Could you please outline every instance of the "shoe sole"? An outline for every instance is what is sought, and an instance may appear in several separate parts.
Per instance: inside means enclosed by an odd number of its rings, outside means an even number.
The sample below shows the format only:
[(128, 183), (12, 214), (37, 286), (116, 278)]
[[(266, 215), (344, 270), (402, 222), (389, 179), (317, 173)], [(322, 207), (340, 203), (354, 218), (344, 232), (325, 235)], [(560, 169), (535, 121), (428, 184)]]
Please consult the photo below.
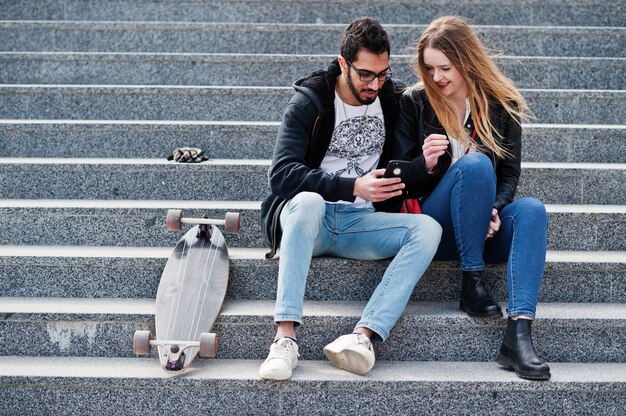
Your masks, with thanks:
[(340, 351), (335, 351), (328, 348), (324, 348), (325, 355), (332, 365), (342, 369), (356, 374), (363, 375), (370, 371), (373, 366), (374, 365), (369, 363), (367, 359), (364, 358), (362, 354), (349, 349), (345, 349)]
[(287, 375), (279, 373), (267, 372), (267, 373), (259, 371), (259, 376), (264, 379), (266, 380), (270, 380), (281, 381), (289, 379), (292, 375), (292, 372)]
[(496, 362), (500, 365), (509, 370), (513, 370), (518, 376), (526, 379), (537, 380), (550, 380), (551, 377), (551, 373), (535, 372), (530, 372), (521, 370), (516, 366), (515, 362), (508, 358), (500, 354), (497, 358)]
[(297, 367), (297, 361), (291, 368), (292, 372), (291, 370), (288, 374), (282, 373), (280, 373), (276, 371), (268, 371), (264, 372), (263, 369), (259, 369), (259, 376), (264, 379), (269, 380), (282, 381), (291, 378), (293, 370)]

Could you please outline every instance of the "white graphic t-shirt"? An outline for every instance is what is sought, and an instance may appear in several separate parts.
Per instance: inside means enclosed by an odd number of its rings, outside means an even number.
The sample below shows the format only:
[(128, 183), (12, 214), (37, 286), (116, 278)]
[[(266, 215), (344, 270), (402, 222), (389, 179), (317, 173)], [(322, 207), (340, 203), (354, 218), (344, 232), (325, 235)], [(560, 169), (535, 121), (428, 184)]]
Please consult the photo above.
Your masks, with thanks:
[[(352, 106), (343, 102), (335, 91), (335, 126), (329, 147), (320, 168), (329, 174), (352, 178), (361, 177), (377, 167), (383, 148), (385, 136), (384, 118), (379, 98), (369, 105)], [(355, 202), (338, 201), (338, 203), (352, 204), (357, 207), (373, 210), (373, 204), (356, 196)]]

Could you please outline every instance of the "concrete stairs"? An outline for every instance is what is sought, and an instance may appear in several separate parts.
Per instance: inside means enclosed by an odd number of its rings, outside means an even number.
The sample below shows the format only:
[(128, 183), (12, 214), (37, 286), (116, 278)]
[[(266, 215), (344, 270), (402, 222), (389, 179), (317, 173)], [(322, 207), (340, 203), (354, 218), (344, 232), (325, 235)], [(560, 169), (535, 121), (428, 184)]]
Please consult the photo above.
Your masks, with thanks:
[[(184, 414), (442, 414), (446, 415), (519, 414), (626, 415), (626, 52), (626, 6), (619, 0), (546, 0), (418, 1), (242, 0), (152, 1), (0, 0), (0, 255), (0, 415), (180, 413)], [(497, 61), (522, 90), (537, 118), (525, 128), (523, 173), (518, 195), (538, 196), (546, 203), (550, 222), (547, 264), (534, 331), (537, 349), (552, 365), (551, 382), (530, 382), (501, 369), (494, 361), (504, 329), (504, 321), (472, 319), (458, 311), (459, 271), (455, 262), (434, 262), (413, 294), (409, 307), (387, 343), (376, 345), (378, 362), (364, 378), (333, 368), (323, 359), (322, 346), (351, 328), (389, 261), (371, 262), (329, 258), (314, 258), (306, 290), (305, 323), (300, 332), (302, 358), (292, 380), (277, 383), (259, 380), (257, 372), (275, 330), (272, 317), (278, 261), (265, 259), (259, 221), (260, 202), (267, 192), (266, 175), (282, 111), (291, 95), (290, 82), (326, 65), (336, 53), (345, 24), (358, 15), (374, 15), (386, 26), (392, 39), (392, 65), (395, 75), (412, 84), (409, 47), (432, 18), (444, 14), (462, 14), (473, 21), (489, 46), (503, 52)], [(216, 328), (221, 340), (218, 359), (194, 361), (194, 369), (182, 377), (169, 377), (153, 359), (132, 356), (132, 333), (137, 329), (153, 329), (154, 299), (162, 269), (179, 235), (166, 232), (164, 221), (167, 208), (182, 208), (191, 215), (220, 216), (229, 209), (242, 212), (242, 234), (226, 236), (231, 249), (231, 275), (227, 298)], [(173, 148), (188, 145), (201, 146), (212, 160), (195, 166), (164, 161)], [(505, 306), (507, 295), (503, 264), (487, 268), (488, 287)]]
[[(0, 75), (7, 84), (91, 84), (95, 78), (102, 84), (133, 85), (238, 85), (279, 86), (290, 85), (294, 78), (328, 65), (328, 61), (335, 57), (331, 54), (300, 54), (204, 53), (200, 54), (184, 53), (139, 53), (131, 54), (87, 52), (33, 52), (29, 53), (11, 52), (0, 52), (1, 70)], [(500, 56), (496, 60), (505, 73), (522, 88), (601, 89), (618, 89), (625, 83), (625, 76), (622, 70), (626, 58), (600, 57), (516, 56)], [(400, 55), (394, 61), (394, 75), (401, 79), (412, 79), (410, 56)], [(242, 64), (254, 70), (244, 75), (238, 71)]]

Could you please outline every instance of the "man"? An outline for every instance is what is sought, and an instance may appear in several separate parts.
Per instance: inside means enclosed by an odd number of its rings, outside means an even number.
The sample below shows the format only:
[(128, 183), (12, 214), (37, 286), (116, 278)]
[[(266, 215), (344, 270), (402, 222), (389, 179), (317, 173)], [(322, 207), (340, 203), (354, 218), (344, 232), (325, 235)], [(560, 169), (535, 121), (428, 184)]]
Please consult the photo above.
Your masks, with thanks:
[(383, 178), (386, 154), (390, 153), (397, 105), (401, 89), (391, 78), (389, 63), (390, 46), (386, 32), (373, 18), (358, 18), (349, 25), (342, 40), (341, 54), (326, 71), (319, 71), (295, 83), (295, 93), (284, 113), (269, 174), (269, 181), (272, 194), (262, 203), (261, 222), (272, 251), (267, 257), (272, 257), (281, 245), (275, 318), (278, 328), (267, 359), (259, 369), (261, 378), (279, 380), (288, 379), (297, 365), (298, 351), (295, 328), (302, 323), (305, 284), (312, 256), (325, 255), (348, 258), (373, 260), (395, 257), (374, 292), (352, 334), (342, 336), (324, 348), (325, 354), (334, 366), (362, 375), (373, 367), (375, 360), (371, 339), (384, 341), (403, 311), (417, 282), (432, 260), (440, 240), (441, 228), (433, 219), (424, 215), (396, 214), (375, 211), (373, 204), (402, 195), (404, 186), (400, 178)]

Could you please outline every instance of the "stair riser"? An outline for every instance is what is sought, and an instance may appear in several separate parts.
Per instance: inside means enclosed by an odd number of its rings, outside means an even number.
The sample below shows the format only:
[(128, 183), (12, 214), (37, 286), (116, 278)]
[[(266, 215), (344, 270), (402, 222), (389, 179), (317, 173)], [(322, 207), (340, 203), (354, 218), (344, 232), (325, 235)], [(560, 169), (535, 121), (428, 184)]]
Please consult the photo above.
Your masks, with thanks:
[[(53, 245), (100, 246), (173, 247), (190, 226), (184, 226), (183, 230), (176, 232), (167, 231), (165, 221), (168, 208), (158, 209), (59, 209), (41, 210), (33, 208), (2, 208), (0, 212), (0, 222), (7, 227), (0, 231), (0, 244), (17, 245)], [(224, 234), (228, 245), (232, 247), (260, 247), (264, 245), (259, 223), (259, 210), (231, 209), (241, 214), (241, 232), (237, 234)], [(219, 209), (184, 209), (185, 215), (190, 218), (197, 218), (206, 215), (210, 218), (223, 219), (227, 210)], [(172, 203), (171, 209), (181, 208)]]
[[(119, 357), (133, 357), (132, 340), (135, 329), (153, 329), (152, 316), (69, 316), (12, 314), (0, 322), (3, 355)], [(408, 361), (494, 361), (503, 337), (505, 323), (504, 319), (490, 320), (476, 320), (463, 316), (437, 317), (404, 316), (395, 327), (388, 341), (375, 347), (378, 360)], [(533, 338), (538, 354), (548, 361), (559, 362), (624, 362), (626, 355), (623, 345), (626, 341), (626, 320), (540, 320), (533, 327)], [(215, 329), (219, 339), (219, 359), (262, 359), (266, 357), (269, 344), (274, 336), (275, 326), (272, 316), (221, 316)], [(303, 326), (298, 330), (301, 358), (307, 360), (324, 360), (323, 347), (340, 335), (351, 332), (359, 317), (305, 317)]]
[(157, 3), (149, 1), (123, 2), (96, 2), (88, 3), (72, 1), (48, 0), (43, 5), (41, 0), (30, 0), (25, 2), (4, 4), (0, 12), (0, 20), (75, 20), (114, 21), (118, 20), (151, 21), (251, 22), (330, 23), (346, 23), (355, 18), (355, 9), (362, 16), (373, 16), (382, 22), (392, 22), (396, 24), (426, 24), (435, 18), (447, 14), (462, 15), (475, 24), (501, 24), (505, 22), (510, 25), (587, 26), (626, 26), (623, 3), (614, 0), (573, 4), (563, 1), (526, 2), (522, 8), (514, 1), (488, 1), (460, 3), (453, 1), (441, 1), (426, 3), (407, 1), (392, 1), (384, 4), (374, 1), (346, 1), (329, 5), (327, 1), (294, 2), (276, 1), (198, 1), (190, 2), (162, 1)]
[[(268, 193), (267, 176), (268, 164), (246, 165), (181, 164), (173, 162), (162, 164), (139, 165), (113, 164), (0, 164), (0, 181), (4, 186), (3, 197), (9, 199), (45, 199), (180, 200), (220, 200), (253, 201), (262, 200)], [(523, 169), (518, 190), (518, 196), (534, 196), (548, 204), (626, 204), (626, 169), (551, 169), (527, 167)], [(196, 184), (202, 191), (189, 191), (189, 184)]]
[(531, 196), (539, 199), (545, 203), (552, 204), (610, 204), (621, 205), (626, 203), (626, 194), (623, 190), (626, 183), (626, 171), (619, 171), (584, 169), (579, 170), (543, 169), (523, 169), (518, 188), (517, 196)]
[[(173, 247), (181, 236), (183, 232), (168, 232), (165, 227), (166, 209), (45, 209), (1, 208), (0, 213), (0, 244), (13, 245), (73, 245), (104, 246)], [(613, 251), (617, 250), (626, 251), (626, 242), (622, 239), (610, 237), (620, 234), (626, 227), (624, 214), (614, 213), (551, 213), (549, 215), (548, 250)], [(235, 210), (241, 213), (241, 233), (224, 235), (230, 247), (267, 247), (260, 230), (259, 210)], [(226, 210), (210, 210), (185, 210), (187, 217), (200, 217), (207, 214), (210, 218), (223, 218)]]
[(6, 189), (5, 198), (14, 199), (120, 199), (180, 200), (237, 200), (241, 201), (260, 200), (267, 192), (267, 166), (243, 165), (217, 165), (181, 164), (172, 162), (168, 164), (146, 166), (136, 165), (60, 165), (54, 166), (16, 165), (0, 167), (0, 177)]
[[(200, 413), (238, 416), (242, 414), (242, 403), (255, 403), (246, 414), (251, 415), (276, 415), (281, 414), (276, 410), (280, 401), (280, 394), (263, 382), (244, 383), (237, 381), (231, 383), (213, 382), (207, 384), (205, 379), (201, 386), (180, 385), (177, 381), (167, 382), (163, 385), (133, 378), (119, 381), (99, 380), (97, 384), (84, 385), (85, 380), (79, 379), (68, 383), (65, 379), (19, 378), (12, 380), (2, 377), (0, 382), (7, 383), (0, 394), (4, 405), (12, 411), (7, 415), (21, 415), (46, 416), (52, 414), (60, 416), (68, 415), (87, 414), (97, 416), (122, 415), (144, 415), (157, 409), (159, 413), (190, 415)], [(599, 394), (596, 400), (600, 400), (605, 395)]]
[[(163, 379), (102, 379), (31, 377), (4, 377), (0, 379), (4, 386), (1, 395), (4, 405), (18, 414), (41, 415), (67, 415), (86, 414), (107, 416), (113, 414), (144, 415), (154, 408), (165, 414), (195, 414), (200, 412), (223, 415), (259, 415), (328, 414), (330, 408), (334, 414), (354, 415), (355, 403), (376, 403), (375, 412), (359, 409), (361, 415), (390, 414), (405, 414), (470, 415), (516, 414), (531, 402), (534, 414), (585, 415), (595, 414), (622, 415), (626, 408), (626, 397), (623, 393), (625, 383), (567, 383), (567, 388), (552, 387), (552, 383), (520, 381), (516, 382), (442, 382), (416, 381), (361, 382), (361, 377), (348, 381), (323, 381), (300, 379), (296, 377), (285, 384), (258, 380), (195, 380), (189, 377)], [(294, 375), (306, 374), (306, 369), (296, 369)]]
[[(179, 85), (230, 85), (287, 86), (316, 70), (327, 67), (333, 56), (294, 57), (286, 56), (272, 57), (205, 55), (156, 56), (108, 55), (22, 55), (18, 54), (0, 55), (0, 80), (8, 84), (42, 84)], [(532, 58), (496, 59), (503, 72), (521, 88), (588, 89), (621, 89), (626, 83), (626, 75), (623, 70), (625, 64), (623, 59), (599, 59), (595, 60)], [(406, 57), (391, 58), (394, 77), (408, 84), (415, 84), (416, 78)]]
[[(99, 126), (63, 125), (0, 125), (0, 152), (4, 157), (107, 158), (164, 158), (171, 154), (175, 148), (188, 146), (201, 148), (206, 156), (213, 159), (233, 158), (250, 159), (267, 159), (271, 158), (279, 126), (195, 125), (109, 125)], [(616, 144), (624, 142), (615, 138)]]
[[(107, 88), (70, 88), (14, 87), (3, 86), (0, 90), (4, 102), (0, 109), (0, 118), (9, 119), (74, 119), (97, 120), (232, 120), (255, 121), (279, 121), (292, 93), (292, 88), (243, 88), (239, 89), (225, 88), (135, 88), (129, 87)], [(535, 123), (622, 124), (626, 118), (625, 94), (620, 91), (591, 91), (587, 92), (558, 90), (522, 90), (523, 94), (536, 117)]]
[[(0, 292), (9, 297), (132, 298), (155, 298), (161, 274), (166, 262), (165, 258), (140, 259), (136, 258), (82, 258), (0, 257)], [(547, 262), (539, 302), (571, 302), (626, 303), (626, 265), (606, 263), (595, 264), (583, 263), (553, 263)], [(312, 265), (305, 293), (306, 300), (327, 301), (347, 301), (368, 300), (385, 271), (389, 261), (372, 262), (329, 258), (315, 258)], [(231, 268), (227, 299), (275, 300), (279, 260), (247, 259), (231, 258)], [(460, 290), (460, 270), (455, 263), (434, 261), (413, 292), (412, 301), (458, 302)], [(499, 301), (507, 301), (506, 269), (504, 265), (487, 267), (485, 281), (489, 292)]]
[(522, 160), (526, 162), (608, 163), (626, 163), (626, 148), (624, 152), (617, 150), (626, 147), (626, 130), (616, 129), (557, 129), (525, 128), (523, 133)]
[[(0, 50), (5, 51), (57, 52), (153, 52), (218, 53), (240, 53), (337, 54), (346, 25), (263, 25), (223, 23), (213, 24), (184, 23), (178, 24), (154, 23), (132, 23), (56, 22), (0, 22), (0, 35), (4, 40)], [(623, 47), (626, 33), (623, 28), (561, 28), (486, 26), (477, 30), (486, 46), (490, 48), (503, 51), (507, 55), (525, 56), (626, 57), (626, 52)], [(386, 25), (393, 53), (403, 53), (418, 40), (425, 25), (397, 26)]]
[[(103, 158), (136, 157), (161, 158), (172, 153), (174, 148), (186, 146), (200, 147), (209, 158), (269, 159), (272, 155), (278, 130), (277, 125), (155, 125), (125, 125), (11, 124), (0, 125), (0, 152), (4, 157)], [(586, 128), (555, 128), (525, 127), (523, 136), (522, 161), (530, 162), (626, 163), (626, 129)]]

